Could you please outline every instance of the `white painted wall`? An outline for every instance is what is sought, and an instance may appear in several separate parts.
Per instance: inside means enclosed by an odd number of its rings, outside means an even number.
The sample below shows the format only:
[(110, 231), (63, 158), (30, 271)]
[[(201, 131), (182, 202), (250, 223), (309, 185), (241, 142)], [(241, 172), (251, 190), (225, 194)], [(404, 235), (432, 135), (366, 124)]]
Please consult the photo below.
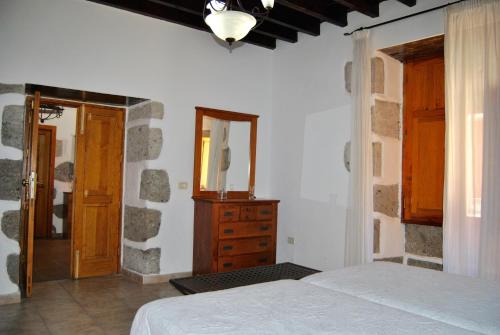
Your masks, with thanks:
[[(75, 156), (75, 139), (76, 121), (77, 109), (75, 108), (65, 107), (62, 117), (45, 121), (42, 125), (47, 125), (56, 126), (56, 138), (58, 141), (62, 141), (62, 156), (55, 156), (55, 167), (64, 162), (74, 162)], [(54, 187), (56, 191), (56, 196), (53, 202), (54, 206), (60, 204), (64, 204), (64, 192), (73, 192), (73, 183), (54, 180)], [(52, 217), (53, 221), (52, 223), (56, 230), (57, 234), (63, 234), (63, 219), (57, 217), (54, 213)]]
[[(344, 89), (344, 64), (352, 58), (352, 38), (343, 36), (344, 32), (437, 6), (448, 2), (444, 0), (419, 0), (417, 5), (411, 8), (393, 0), (380, 3), (380, 17), (373, 19), (358, 13), (349, 14), (349, 26), (344, 29), (327, 24), (321, 25), (321, 36), (315, 37), (300, 34), (298, 44), (279, 43), (273, 58), (273, 109), (271, 178), (272, 196), (281, 199), (278, 235), (278, 261), (287, 260), (324, 270), (343, 267), (348, 176), (343, 164), (343, 148), (350, 135), (350, 96)], [(372, 29), (372, 50), (444, 33), (443, 10)], [(288, 236), (295, 238), (295, 245), (286, 244)], [(395, 249), (401, 250), (402, 243), (396, 243)], [(398, 237), (400, 230), (391, 233)]]
[[(161, 273), (190, 272), (192, 265), (193, 217), (193, 202), (191, 198), (195, 113), (194, 106), (203, 106), (259, 115), (257, 154), (258, 165), (256, 191), (259, 196), (267, 196), (270, 192), (270, 135), (272, 99), (272, 51), (249, 45), (238, 48), (231, 53), (219, 46), (209, 34), (188, 28), (82, 0), (47, 0), (41, 1), (19, 0), (0, 0), (0, 81), (8, 83), (32, 83), (147, 98), (161, 102), (165, 105), (165, 117), (161, 124), (165, 141), (161, 154), (154, 166), (167, 169), (172, 187), (171, 201), (166, 205), (159, 234), (147, 247), (162, 246)], [(190, 182), (187, 190), (177, 190), (177, 184), (182, 181)], [(232, 88), (229, 93), (220, 87)]]

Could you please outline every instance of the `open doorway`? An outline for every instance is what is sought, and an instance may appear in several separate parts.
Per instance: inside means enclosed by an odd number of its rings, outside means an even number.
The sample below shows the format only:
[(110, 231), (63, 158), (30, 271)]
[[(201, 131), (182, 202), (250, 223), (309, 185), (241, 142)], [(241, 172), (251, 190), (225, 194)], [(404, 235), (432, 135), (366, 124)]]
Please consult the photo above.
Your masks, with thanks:
[(20, 286), (24, 296), (30, 297), (32, 293), (32, 282), (68, 278), (81, 278), (113, 274), (120, 271), (122, 190), (125, 108), (145, 100), (127, 97), (27, 84), (24, 153), (21, 240)]
[(33, 262), (33, 282), (64, 279), (71, 277), (71, 233), (73, 217), (73, 203), (76, 124), (77, 109), (72, 107), (65, 107), (53, 104), (42, 103), (40, 107), (38, 133), (37, 184), (35, 207)]

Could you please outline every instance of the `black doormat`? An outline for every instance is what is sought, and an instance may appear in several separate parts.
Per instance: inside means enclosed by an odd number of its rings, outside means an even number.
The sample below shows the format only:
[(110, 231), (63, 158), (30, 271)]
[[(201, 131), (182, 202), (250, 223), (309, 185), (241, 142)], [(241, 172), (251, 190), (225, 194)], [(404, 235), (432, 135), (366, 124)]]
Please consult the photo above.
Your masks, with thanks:
[(273, 265), (268, 265), (242, 269), (228, 272), (216, 273), (207, 274), (184, 278), (171, 279), (170, 283), (174, 286), (181, 292), (186, 295), (227, 289), (237, 287), (279, 280), (286, 279), (292, 279), (297, 280), (320, 271), (287, 262)]

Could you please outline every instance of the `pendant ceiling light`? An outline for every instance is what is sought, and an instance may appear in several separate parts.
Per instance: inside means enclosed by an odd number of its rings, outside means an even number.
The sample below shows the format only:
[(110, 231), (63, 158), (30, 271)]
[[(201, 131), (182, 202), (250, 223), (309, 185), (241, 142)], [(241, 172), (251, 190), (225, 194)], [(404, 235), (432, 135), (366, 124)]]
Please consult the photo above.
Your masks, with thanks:
[[(205, 0), (204, 19), (206, 23), (217, 37), (227, 42), (231, 46), (233, 42), (243, 39), (251, 30), (259, 25), (263, 22), (264, 18), (268, 16), (270, 11), (274, 5), (274, 0), (261, 0), (264, 11), (256, 7), (249, 11), (244, 8), (241, 0)], [(211, 13), (206, 15), (207, 8)]]

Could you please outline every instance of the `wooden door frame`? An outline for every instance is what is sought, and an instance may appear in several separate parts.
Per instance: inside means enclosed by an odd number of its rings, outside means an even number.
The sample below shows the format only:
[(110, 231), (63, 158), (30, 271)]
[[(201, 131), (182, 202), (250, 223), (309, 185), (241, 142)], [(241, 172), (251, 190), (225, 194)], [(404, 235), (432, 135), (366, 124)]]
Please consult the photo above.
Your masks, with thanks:
[(56, 145), (57, 137), (56, 139), (57, 131), (57, 127), (50, 125), (38, 124), (38, 135), (41, 130), (45, 130), (51, 132), (51, 143), (50, 154), (51, 156), (49, 164), (48, 192), (48, 200), (49, 198), (47, 209), (47, 226), (46, 228), (47, 232), (47, 236), (52, 236), (53, 211), (53, 199), (54, 185), (55, 165)]
[[(84, 112), (85, 106), (106, 107), (115, 109), (120, 108), (125, 115), (126, 108), (122, 107), (93, 104), (77, 101), (40, 97), (40, 103), (56, 104), (65, 107), (76, 108), (77, 117), (76, 128), (76, 132), (79, 132)], [(124, 165), (124, 160), (122, 160), (121, 165), (122, 174), (120, 184), (120, 202), (119, 219), (117, 260), (118, 259), (116, 272), (119, 273), (121, 270), (122, 232), (123, 206), (123, 191)], [(22, 239), (21, 248), (21, 254), (26, 255), (26, 258), (32, 260), (33, 255), (34, 227), (30, 237), (29, 231), (29, 227), (25, 227), (26, 223), (23, 217), (21, 218), (22, 230), (26, 231), (20, 238)], [(73, 279), (79, 279), (75, 276), (74, 247), (74, 225), (71, 226), (71, 243), (70, 266), (70, 272)], [(25, 147), (35, 142), (37, 145), (38, 137), (34, 139), (29, 136), (27, 125), (33, 121), (33, 115), (26, 113), (25, 127), (24, 131), (25, 141), (28, 139), (29, 143), (25, 143)], [(26, 265), (26, 268), (20, 268), (20, 275), (22, 276), (29, 272), (29, 268), (32, 264), (25, 263), (20, 262), (20, 264)], [(35, 99), (34, 96), (26, 96), (26, 111)], [(122, 150), (125, 151), (125, 122), (123, 122)], [(28, 162), (23, 162), (23, 176), (30, 172), (27, 169), (29, 168)], [(28, 205), (24, 196), (23, 196), (21, 202), (21, 209)], [(25, 292), (23, 295), (27, 297), (31, 297), (31, 292)], [(78, 163), (75, 154), (75, 163), (74, 161), (75, 171)], [(75, 150), (77, 146), (78, 136), (75, 136)], [(75, 176), (74, 185), (75, 190), (78, 181)], [(73, 197), (72, 204), (74, 209), (74, 207), (76, 197)], [(73, 223), (74, 219), (75, 211), (73, 211)], [(21, 212), (24, 213), (23, 209)]]

